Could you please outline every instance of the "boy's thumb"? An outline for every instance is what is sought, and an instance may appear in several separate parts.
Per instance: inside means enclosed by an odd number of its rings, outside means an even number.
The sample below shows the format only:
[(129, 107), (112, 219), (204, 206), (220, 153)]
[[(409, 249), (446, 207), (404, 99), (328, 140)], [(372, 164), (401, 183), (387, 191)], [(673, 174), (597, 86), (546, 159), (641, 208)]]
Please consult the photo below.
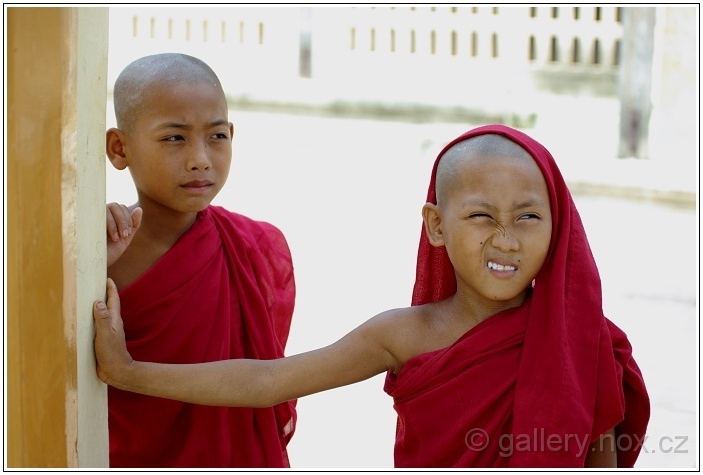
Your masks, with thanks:
[(98, 300), (94, 302), (94, 308), (93, 312), (94, 320), (97, 322), (102, 319), (109, 319), (110, 318), (108, 310), (106, 304), (102, 300)]
[(132, 223), (132, 228), (134, 228), (134, 230), (138, 229), (140, 227), (143, 214), (143, 212), (142, 208), (138, 207), (133, 210), (131, 215)]

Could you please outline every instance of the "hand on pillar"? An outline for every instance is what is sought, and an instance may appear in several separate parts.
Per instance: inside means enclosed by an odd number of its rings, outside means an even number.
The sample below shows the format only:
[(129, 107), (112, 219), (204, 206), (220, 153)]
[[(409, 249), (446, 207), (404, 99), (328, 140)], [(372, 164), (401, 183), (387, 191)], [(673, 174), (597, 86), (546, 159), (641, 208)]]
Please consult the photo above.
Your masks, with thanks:
[(107, 203), (106, 217), (107, 239), (107, 268), (115, 263), (128, 247), (132, 240), (141, 223), (142, 215), (142, 208), (136, 207), (131, 213), (127, 206), (116, 203)]

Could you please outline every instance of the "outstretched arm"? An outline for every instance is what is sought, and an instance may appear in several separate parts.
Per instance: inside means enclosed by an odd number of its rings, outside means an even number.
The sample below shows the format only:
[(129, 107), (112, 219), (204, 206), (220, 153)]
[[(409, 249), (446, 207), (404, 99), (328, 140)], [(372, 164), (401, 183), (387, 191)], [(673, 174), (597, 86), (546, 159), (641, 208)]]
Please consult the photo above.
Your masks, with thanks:
[(164, 364), (134, 361), (126, 349), (118, 292), (112, 280), (108, 278), (107, 291), (107, 305), (100, 300), (95, 303), (93, 312), (96, 325), (95, 350), (98, 363), (97, 370), (99, 378), (108, 384), (121, 389), (148, 395), (206, 405), (250, 407), (269, 407), (288, 400), (364, 380), (395, 366), (395, 359), (384, 343), (389, 328), (387, 319), (371, 319), (330, 346), (294, 356), (272, 360), (260, 360), (238, 359), (196, 364)]

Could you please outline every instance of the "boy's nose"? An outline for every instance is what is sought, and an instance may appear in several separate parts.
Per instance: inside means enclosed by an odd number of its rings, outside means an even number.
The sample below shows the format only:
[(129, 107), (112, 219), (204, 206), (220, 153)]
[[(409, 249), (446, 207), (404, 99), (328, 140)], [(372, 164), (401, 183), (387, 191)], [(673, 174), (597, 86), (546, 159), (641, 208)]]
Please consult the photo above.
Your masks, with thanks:
[(500, 228), (496, 230), (491, 240), (491, 244), (497, 249), (503, 252), (514, 252), (519, 250), (519, 243), (515, 235), (511, 231), (510, 229), (501, 226)]
[(207, 146), (206, 144), (194, 144), (190, 153), (189, 156), (187, 165), (190, 170), (195, 170), (202, 169), (206, 170), (210, 168), (211, 164), (211, 161), (209, 157)]

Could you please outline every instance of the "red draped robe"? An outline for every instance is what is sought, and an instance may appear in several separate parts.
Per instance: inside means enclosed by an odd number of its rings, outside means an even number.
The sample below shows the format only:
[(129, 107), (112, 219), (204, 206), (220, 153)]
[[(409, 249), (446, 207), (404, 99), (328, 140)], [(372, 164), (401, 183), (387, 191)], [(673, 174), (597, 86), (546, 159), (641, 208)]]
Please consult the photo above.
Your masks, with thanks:
[[(435, 184), (437, 165), (443, 154), (456, 143), (481, 134), (499, 134), (517, 143), (531, 154), (543, 173), (548, 187), (553, 225), (549, 253), (526, 302), (519, 307), (496, 314), (470, 330), (450, 347), (411, 358), (397, 375), (388, 373), (385, 388), (393, 398), (398, 417), (395, 450), (395, 466), (400, 467), (584, 467), (589, 444), (614, 427), (618, 467), (633, 467), (641, 448), (650, 413), (647, 391), (626, 335), (603, 315), (600, 278), (579, 216), (567, 187), (551, 154), (540, 144), (522, 132), (502, 125), (490, 125), (471, 130), (452, 141), (441, 151), (434, 165), (427, 201), (436, 203)], [(456, 293), (456, 277), (444, 247), (433, 248), (423, 231), (420, 242), (412, 305), (439, 301)]]
[[(272, 359), (283, 357), (293, 311), (295, 294), (292, 260), (286, 240), (280, 231), (267, 223), (258, 222), (216, 206), (211, 206), (198, 214), (193, 225), (164, 256), (136, 280), (119, 293), (128, 349), (136, 360), (169, 363), (195, 363), (238, 358)], [(295, 402), (284, 403), (272, 408), (257, 409), (204, 406), (136, 394), (109, 387), (110, 467), (289, 467), (286, 446), (295, 426)]]

